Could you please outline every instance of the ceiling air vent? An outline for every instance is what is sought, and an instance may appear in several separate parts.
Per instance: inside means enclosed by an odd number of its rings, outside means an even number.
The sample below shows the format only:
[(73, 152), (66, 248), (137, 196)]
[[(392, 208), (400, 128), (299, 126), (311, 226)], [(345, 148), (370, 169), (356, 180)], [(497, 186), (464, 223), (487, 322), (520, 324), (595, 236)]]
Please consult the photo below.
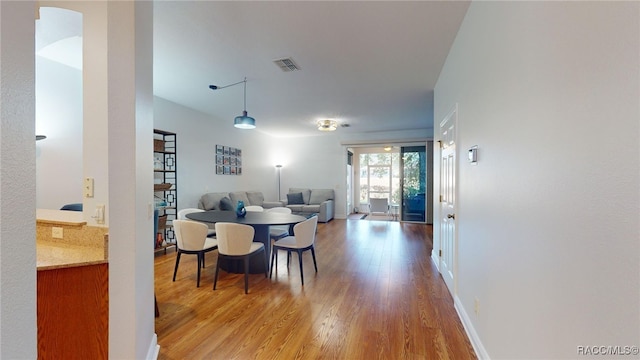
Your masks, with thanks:
[(287, 72), (295, 71), (300, 70), (300, 69), (291, 58), (284, 58), (282, 59), (274, 60), (274, 62), (282, 71)]

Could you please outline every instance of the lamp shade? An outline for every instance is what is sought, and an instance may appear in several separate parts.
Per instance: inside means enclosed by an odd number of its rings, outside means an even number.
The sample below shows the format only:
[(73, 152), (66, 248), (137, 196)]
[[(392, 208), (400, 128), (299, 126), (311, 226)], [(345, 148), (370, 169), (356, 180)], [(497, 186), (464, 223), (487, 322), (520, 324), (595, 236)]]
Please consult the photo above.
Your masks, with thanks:
[(243, 111), (242, 115), (240, 116), (235, 117), (234, 122), (234, 127), (242, 129), (253, 129), (256, 127), (255, 123), (255, 119), (247, 115), (247, 111)]

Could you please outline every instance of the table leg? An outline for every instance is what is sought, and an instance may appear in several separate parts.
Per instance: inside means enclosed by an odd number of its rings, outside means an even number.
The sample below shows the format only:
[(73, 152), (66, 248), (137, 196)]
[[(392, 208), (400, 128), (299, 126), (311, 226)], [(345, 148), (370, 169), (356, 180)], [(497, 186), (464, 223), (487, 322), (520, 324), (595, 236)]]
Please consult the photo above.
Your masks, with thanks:
[(265, 248), (266, 255), (270, 260), (270, 253), (271, 249), (269, 227), (268, 225), (254, 225), (255, 232), (254, 237), (254, 242), (260, 242), (264, 244)]

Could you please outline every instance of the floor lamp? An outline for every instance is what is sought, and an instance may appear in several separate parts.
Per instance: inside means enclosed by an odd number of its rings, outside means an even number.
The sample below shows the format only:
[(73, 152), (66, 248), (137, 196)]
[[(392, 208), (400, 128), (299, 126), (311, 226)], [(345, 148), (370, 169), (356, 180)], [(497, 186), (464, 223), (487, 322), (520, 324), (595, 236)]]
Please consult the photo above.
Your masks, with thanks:
[(281, 200), (280, 195), (281, 197), (281, 171), (282, 165), (276, 165), (277, 172), (278, 190), (278, 196), (277, 201)]

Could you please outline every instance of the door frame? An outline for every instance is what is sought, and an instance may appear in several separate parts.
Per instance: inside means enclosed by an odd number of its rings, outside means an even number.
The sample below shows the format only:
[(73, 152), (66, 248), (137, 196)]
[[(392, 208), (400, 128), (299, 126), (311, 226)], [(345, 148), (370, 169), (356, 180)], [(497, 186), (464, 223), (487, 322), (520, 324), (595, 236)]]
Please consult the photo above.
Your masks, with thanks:
[(440, 199), (442, 187), (441, 180), (442, 171), (441, 166), (443, 135), (441, 131), (441, 125), (451, 118), (455, 126), (455, 130), (452, 139), (455, 145), (454, 155), (456, 159), (453, 178), (454, 186), (454, 196), (455, 200), (453, 210), (456, 215), (455, 224), (456, 229), (453, 239), (453, 263), (450, 269), (453, 275), (453, 284), (452, 289), (449, 289), (454, 299), (457, 293), (458, 276), (458, 223), (457, 218), (459, 195), (458, 185), (459, 161), (458, 131), (457, 127), (458, 119), (458, 104), (456, 103), (452, 107), (442, 118), (434, 132), (434, 149), (433, 153), (434, 169), (433, 182), (434, 180), (433, 193), (433, 247), (431, 257), (442, 277), (443, 266), (442, 265), (441, 222), (442, 217)]

